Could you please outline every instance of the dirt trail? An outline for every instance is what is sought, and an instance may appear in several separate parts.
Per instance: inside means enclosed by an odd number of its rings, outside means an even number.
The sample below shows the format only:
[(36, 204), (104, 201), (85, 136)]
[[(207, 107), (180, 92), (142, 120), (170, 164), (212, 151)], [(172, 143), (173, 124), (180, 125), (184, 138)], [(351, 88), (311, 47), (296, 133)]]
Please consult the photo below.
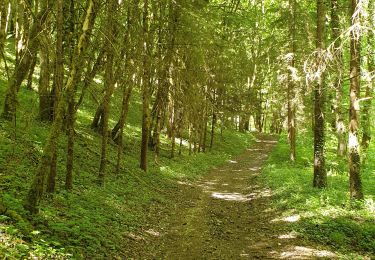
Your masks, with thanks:
[(213, 170), (196, 183), (181, 183), (181, 201), (172, 215), (168, 217), (167, 224), (154, 236), (153, 241), (143, 248), (144, 255), (139, 255), (140, 258), (167, 259), (298, 259), (314, 259), (322, 257), (331, 259), (336, 257), (331, 252), (320, 251), (307, 246), (304, 241), (287, 232), (288, 221), (276, 221), (282, 216), (271, 208), (271, 191), (265, 187), (261, 187), (257, 179), (261, 173), (261, 169), (272, 149), (277, 142), (275, 138), (264, 135), (258, 135), (256, 143), (244, 153), (217, 169)]

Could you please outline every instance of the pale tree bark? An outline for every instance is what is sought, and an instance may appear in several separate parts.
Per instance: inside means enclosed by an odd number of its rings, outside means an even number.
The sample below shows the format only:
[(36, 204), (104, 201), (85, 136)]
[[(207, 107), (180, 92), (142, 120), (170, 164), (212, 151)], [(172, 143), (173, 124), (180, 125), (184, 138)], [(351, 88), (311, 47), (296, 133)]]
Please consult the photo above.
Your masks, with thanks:
[(337, 66), (335, 66), (336, 73), (334, 76), (334, 86), (336, 94), (335, 102), (334, 106), (335, 114), (335, 126), (336, 134), (338, 141), (337, 150), (337, 154), (343, 157), (346, 152), (346, 142), (345, 137), (346, 129), (343, 117), (342, 106), (343, 89), (342, 82), (343, 55), (341, 48), (342, 41), (340, 36), (341, 34), (339, 16), (339, 4), (338, 0), (331, 0), (331, 21), (332, 37), (334, 41), (334, 52)]
[[(324, 101), (325, 97), (324, 88), (324, 71), (320, 71), (315, 87), (314, 92), (315, 96), (314, 105), (314, 173), (313, 186), (318, 188), (322, 188), (326, 187), (327, 183), (327, 175), (325, 167), (325, 163), (324, 148), (325, 144), (324, 123), (324, 108), (325, 104)], [(317, 67), (320, 68), (324, 66), (320, 65), (324, 62), (323, 56), (324, 40), (324, 25), (325, 19), (324, 0), (317, 0), (317, 37), (316, 41), (317, 55)]]
[[(25, 208), (33, 214), (38, 213), (38, 206), (44, 192), (45, 176), (51, 166), (51, 160), (56, 150), (63, 122), (64, 111), (66, 104), (66, 99), (63, 95), (60, 99), (55, 119), (52, 124), (49, 136), (44, 147), (43, 152), (31, 186), (25, 201)], [(98, 0), (89, 0), (87, 6), (84, 21), (83, 19), (82, 30), (78, 42), (74, 49), (74, 53), (72, 61), (70, 73), (64, 88), (67, 91), (71, 91), (76, 85), (81, 76), (84, 57), (84, 52), (87, 46), (89, 37), (90, 37), (92, 28), (93, 27), (98, 9)]]
[(359, 132), (359, 119), (360, 105), (359, 101), (360, 95), (360, 70), (361, 58), (360, 54), (361, 40), (360, 31), (361, 19), (358, 10), (358, 6), (359, 0), (351, 0), (351, 19), (350, 46), (350, 96), (349, 119), (349, 144), (348, 148), (349, 156), (349, 167), (350, 197), (353, 199), (363, 199), (362, 183), (360, 170), (361, 166), (360, 155)]

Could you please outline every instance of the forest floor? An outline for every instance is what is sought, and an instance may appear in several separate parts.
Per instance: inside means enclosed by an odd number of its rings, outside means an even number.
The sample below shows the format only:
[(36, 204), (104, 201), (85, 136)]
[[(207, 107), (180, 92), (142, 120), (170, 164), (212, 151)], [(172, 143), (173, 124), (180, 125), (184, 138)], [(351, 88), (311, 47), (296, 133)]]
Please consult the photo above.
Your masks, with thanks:
[(135, 258), (180, 259), (289, 259), (297, 259), (336, 258), (335, 254), (321, 247), (312, 246), (312, 242), (298, 237), (289, 231), (288, 225), (298, 220), (294, 215), (283, 219), (281, 212), (272, 208), (272, 191), (263, 185), (259, 180), (262, 168), (272, 150), (277, 143), (276, 138), (265, 135), (258, 135), (255, 143), (241, 155), (214, 169), (197, 181), (193, 182), (180, 182), (179, 197), (177, 207), (167, 216), (154, 218), (154, 223), (146, 228), (143, 236), (128, 234), (135, 243), (130, 243), (128, 249), (131, 256)]

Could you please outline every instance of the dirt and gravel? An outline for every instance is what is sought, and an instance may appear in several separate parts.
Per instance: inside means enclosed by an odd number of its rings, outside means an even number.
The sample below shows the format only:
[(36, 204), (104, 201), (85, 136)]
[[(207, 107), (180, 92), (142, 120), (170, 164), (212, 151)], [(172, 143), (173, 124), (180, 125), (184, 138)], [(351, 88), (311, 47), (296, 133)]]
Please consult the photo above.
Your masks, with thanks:
[(263, 135), (258, 135), (255, 144), (241, 155), (227, 162), (219, 168), (214, 169), (196, 182), (179, 182), (178, 202), (173, 210), (145, 229), (143, 235), (133, 238), (139, 242), (137, 248), (133, 248), (132, 258), (139, 259), (311, 259), (324, 258), (331, 259), (337, 257), (333, 253), (315, 248), (295, 234), (290, 232), (289, 226), (295, 219), (294, 215), (284, 219), (281, 212), (275, 211), (272, 207), (272, 191), (260, 183), (258, 179), (261, 173), (262, 167), (277, 141), (274, 137)]

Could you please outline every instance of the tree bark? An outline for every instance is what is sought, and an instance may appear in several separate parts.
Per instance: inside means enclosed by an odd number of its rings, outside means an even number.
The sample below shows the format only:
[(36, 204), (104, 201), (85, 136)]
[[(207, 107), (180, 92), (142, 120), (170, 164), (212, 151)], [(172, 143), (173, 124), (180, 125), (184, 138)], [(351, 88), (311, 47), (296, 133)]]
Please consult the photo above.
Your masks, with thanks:
[[(7, 9), (7, 5), (5, 0), (0, 0), (0, 64), (4, 55), (4, 49), (6, 38), (6, 37), (7, 31), (6, 33), (7, 17), (8, 13)], [(4, 62), (6, 62), (5, 59)]]
[(50, 43), (48, 39), (47, 31), (43, 31), (40, 36), (40, 42), (42, 47), (39, 52), (40, 54), (40, 67), (39, 86), (38, 90), (39, 98), (39, 117), (41, 121), (47, 122), (52, 120), (51, 98), (50, 83)]
[(368, 24), (369, 22), (369, 27), (367, 39), (367, 60), (368, 74), (367, 78), (368, 78), (366, 86), (365, 95), (366, 100), (363, 101), (362, 124), (363, 132), (361, 144), (362, 152), (365, 153), (368, 149), (371, 139), (372, 126), (371, 125), (371, 107), (373, 95), (374, 88), (373, 87), (375, 68), (375, 59), (374, 50), (375, 42), (374, 31), (370, 28), (375, 28), (374, 19), (374, 0), (369, 0), (368, 5), (369, 19)]
[(290, 18), (289, 24), (290, 50), (290, 55), (291, 55), (290, 59), (288, 79), (288, 90), (287, 94), (288, 98), (288, 137), (290, 148), (289, 153), (289, 157), (291, 162), (295, 162), (296, 158), (296, 118), (295, 113), (296, 115), (295, 96), (295, 80), (293, 75), (295, 68), (296, 44), (296, 38), (295, 40), (296, 32), (296, 24), (295, 26), (296, 21), (295, 17), (296, 11), (295, 13), (296, 4), (294, 0), (289, 0)]
[(360, 172), (361, 165), (360, 158), (360, 147), (358, 138), (359, 132), (359, 117), (360, 105), (359, 101), (360, 93), (360, 66), (361, 60), (360, 56), (361, 38), (359, 29), (360, 23), (360, 15), (358, 11), (358, 6), (359, 0), (351, 0), (351, 4), (352, 28), (350, 34), (350, 97), (349, 120), (349, 168), (350, 190), (350, 197), (353, 199), (363, 199), (362, 182)]
[(143, 58), (143, 71), (142, 94), (142, 131), (141, 150), (140, 167), (143, 171), (147, 172), (147, 157), (149, 136), (150, 120), (150, 95), (151, 91), (150, 87), (151, 82), (150, 81), (151, 76), (150, 75), (151, 71), (150, 70), (151, 42), (149, 28), (150, 19), (149, 14), (149, 4), (148, 0), (144, 0), (143, 17), (143, 43), (144, 47)]
[[(66, 103), (66, 99), (62, 97), (59, 102), (55, 120), (53, 122), (49, 136), (44, 147), (42, 156), (39, 163), (37, 170), (27, 196), (24, 207), (31, 213), (34, 214), (38, 212), (38, 206), (44, 192), (45, 173), (48, 171), (51, 165), (51, 160), (53, 157), (57, 148), (58, 141), (63, 121), (64, 111)], [(68, 91), (72, 88), (74, 88), (81, 75), (82, 70), (83, 56), (96, 17), (96, 10), (98, 5), (97, 0), (90, 0), (88, 3), (85, 16), (82, 27), (82, 31), (74, 51), (74, 58), (72, 61), (70, 74), (65, 85), (65, 90)]]
[(47, 19), (49, 13), (52, 7), (53, 7), (54, 1), (52, 1), (51, 4), (40, 10), (35, 19), (30, 29), (28, 47), (21, 59), (17, 62), (12, 75), (7, 85), (7, 89), (5, 97), (4, 106), (2, 117), (7, 120), (11, 120), (15, 117), (17, 102), (17, 94), (23, 81), (27, 75), (33, 56), (36, 55), (39, 45), (38, 36), (42, 29)]
[[(314, 92), (315, 96), (314, 105), (314, 161), (314, 175), (313, 186), (318, 188), (322, 188), (326, 187), (327, 183), (327, 176), (325, 166), (324, 145), (325, 147), (324, 120), (324, 72), (320, 72), (320, 74), (318, 77)], [(316, 41), (317, 53), (317, 64), (320, 68), (323, 61), (324, 62), (323, 56), (324, 36), (324, 22), (325, 18), (324, 5), (324, 0), (317, 0), (317, 37)]]
[(107, 20), (106, 24), (107, 32), (107, 56), (105, 73), (104, 80), (104, 86), (106, 91), (103, 102), (102, 129), (102, 138), (101, 155), (99, 172), (98, 179), (100, 185), (104, 185), (104, 179), (106, 174), (107, 158), (108, 129), (109, 116), (110, 110), (110, 102), (114, 89), (114, 79), (113, 70), (115, 53), (116, 39), (116, 25), (114, 19), (116, 15), (118, 7), (118, 0), (109, 0), (107, 12)]
[(342, 110), (342, 97), (343, 95), (342, 80), (343, 54), (341, 50), (341, 44), (342, 42), (340, 36), (341, 32), (340, 28), (339, 13), (339, 9), (338, 0), (331, 0), (331, 21), (332, 37), (334, 41), (334, 53), (336, 60), (337, 67), (335, 66), (336, 73), (334, 76), (334, 84), (336, 95), (334, 107), (335, 113), (335, 125), (336, 135), (338, 140), (337, 151), (338, 156), (344, 156), (346, 149), (346, 145), (345, 136), (346, 128), (344, 122)]

